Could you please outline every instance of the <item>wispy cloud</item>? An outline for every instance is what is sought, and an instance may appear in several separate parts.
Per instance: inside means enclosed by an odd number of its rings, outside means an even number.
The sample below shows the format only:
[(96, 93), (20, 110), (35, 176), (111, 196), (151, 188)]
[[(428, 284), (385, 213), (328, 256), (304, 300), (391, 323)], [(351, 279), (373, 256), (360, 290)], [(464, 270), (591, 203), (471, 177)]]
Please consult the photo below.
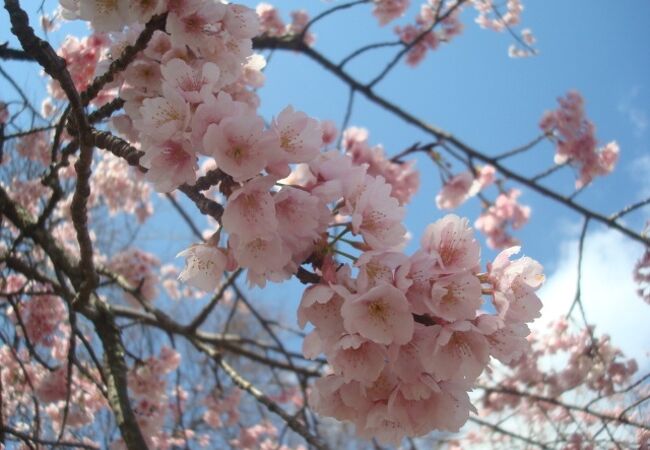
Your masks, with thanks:
[(633, 126), (635, 135), (640, 138), (645, 132), (650, 124), (650, 119), (647, 112), (637, 105), (637, 100), (641, 92), (641, 86), (635, 86), (619, 101), (618, 108), (619, 112), (625, 115)]
[[(650, 330), (648, 326), (650, 307), (635, 294), (636, 286), (632, 278), (633, 267), (643, 250), (639, 245), (623, 237), (617, 231), (607, 230), (589, 233), (585, 239), (581, 283), (581, 296), (588, 321), (595, 325), (598, 334), (606, 333), (611, 336), (613, 345), (620, 347), (628, 357), (635, 357), (642, 368), (650, 363), (648, 356), (650, 348)], [(541, 292), (541, 297), (544, 304), (541, 320), (536, 322), (534, 328), (543, 331), (548, 323), (558, 317), (566, 315), (574, 299), (577, 281), (578, 247), (577, 239), (568, 239), (559, 245), (559, 261), (554, 272), (547, 275), (548, 279)]]

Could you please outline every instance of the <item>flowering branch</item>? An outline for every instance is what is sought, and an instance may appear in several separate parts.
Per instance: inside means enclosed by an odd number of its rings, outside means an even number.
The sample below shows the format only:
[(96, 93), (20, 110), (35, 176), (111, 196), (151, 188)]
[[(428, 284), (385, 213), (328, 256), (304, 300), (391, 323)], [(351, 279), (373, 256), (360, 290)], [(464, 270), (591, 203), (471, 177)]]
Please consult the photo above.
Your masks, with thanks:
[(618, 231), (630, 238), (645, 245), (650, 245), (650, 239), (609, 217), (586, 207), (561, 194), (534, 181), (506, 167), (493, 157), (484, 154), (473, 148), (448, 132), (427, 123), (383, 97), (377, 94), (368, 86), (357, 80), (320, 53), (302, 42), (294, 38), (276, 38), (264, 36), (253, 40), (256, 49), (277, 49), (298, 51), (313, 60), (353, 89), (363, 94), (368, 100), (435, 138), (449, 143), (469, 157), (491, 165), (508, 178), (512, 179), (549, 198), (583, 215)]

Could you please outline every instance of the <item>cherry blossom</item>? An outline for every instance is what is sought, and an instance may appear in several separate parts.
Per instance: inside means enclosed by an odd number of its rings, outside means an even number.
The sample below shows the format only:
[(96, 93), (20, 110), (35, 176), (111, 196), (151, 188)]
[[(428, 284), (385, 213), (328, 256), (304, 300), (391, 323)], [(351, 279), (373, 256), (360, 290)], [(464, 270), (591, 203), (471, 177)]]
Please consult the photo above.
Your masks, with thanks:
[(210, 124), (203, 139), (203, 146), (206, 151), (211, 152), (215, 159), (219, 168), (230, 175), (237, 181), (243, 181), (258, 175), (268, 162), (267, 150), (269, 143), (269, 136), (265, 133), (263, 120), (259, 116), (247, 115), (243, 116), (229, 117), (223, 119), (219, 125)]
[(381, 25), (385, 25), (396, 18), (402, 16), (410, 4), (410, 0), (375, 0), (375, 5), (373, 10), (373, 14), (378, 20)]
[(178, 279), (204, 291), (213, 291), (218, 285), (227, 265), (227, 256), (223, 250), (209, 244), (198, 244), (180, 252), (177, 257), (186, 257), (186, 268), (179, 274)]
[(348, 296), (341, 309), (345, 329), (359, 334), (367, 339), (380, 344), (388, 344), (392, 343), (403, 344), (411, 339), (413, 331), (413, 320), (409, 311), (408, 303), (403, 293), (395, 287), (388, 285), (380, 285), (370, 289), (367, 293), (357, 296)]
[(594, 124), (585, 117), (584, 106), (584, 100), (578, 91), (569, 91), (565, 97), (557, 98), (560, 105), (558, 110), (546, 112), (540, 122), (540, 128), (551, 135), (551, 139), (556, 142), (556, 151), (555, 160), (556, 164), (570, 163), (577, 166), (579, 173), (575, 188), (580, 188), (588, 184), (597, 176), (607, 175), (613, 170), (618, 159), (619, 149), (618, 144), (613, 141), (598, 149)]

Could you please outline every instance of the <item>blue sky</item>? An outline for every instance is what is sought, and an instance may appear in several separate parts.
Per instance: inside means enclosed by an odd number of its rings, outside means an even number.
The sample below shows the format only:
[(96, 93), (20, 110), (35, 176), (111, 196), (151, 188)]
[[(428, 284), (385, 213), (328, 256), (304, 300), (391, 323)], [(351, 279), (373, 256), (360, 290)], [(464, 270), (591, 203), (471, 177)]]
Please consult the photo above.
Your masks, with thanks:
[[(544, 110), (556, 108), (556, 98), (575, 88), (585, 96), (587, 115), (596, 125), (600, 143), (618, 140), (622, 156), (613, 175), (598, 180), (577, 198), (590, 207), (607, 214), (650, 194), (650, 56), (647, 44), (650, 40), (650, 2), (639, 0), (616, 2), (580, 0), (525, 1), (521, 28), (530, 27), (538, 40), (539, 56), (526, 59), (509, 59), (506, 48), (514, 41), (508, 34), (482, 30), (472, 22), (477, 13), (470, 7), (462, 14), (466, 30), (449, 44), (430, 54), (415, 70), (401, 63), (377, 88), (377, 92), (425, 120), (446, 129), (480, 151), (494, 155), (529, 142), (539, 134), (538, 122)], [(263, 104), (260, 112), (268, 119), (289, 104), (317, 118), (342, 121), (349, 88), (305, 58), (295, 53), (275, 52), (266, 72), (267, 84), (260, 92)], [(520, 201), (533, 207), (531, 222), (516, 234), (524, 244), (524, 253), (542, 262), (552, 277), (557, 267), (569, 267), (563, 247), (572, 245), (580, 225), (579, 216), (524, 188)], [(316, 49), (337, 60), (363, 44), (395, 39), (391, 27), (411, 21), (420, 3), (414, 0), (407, 16), (381, 29), (370, 13), (371, 5), (363, 5), (327, 18), (312, 29), (317, 35)], [(427, 142), (431, 138), (357, 96), (350, 124), (369, 128), (371, 143), (381, 143), (390, 156), (418, 141)], [(407, 226), (415, 238), (408, 248), (413, 251), (425, 226), (443, 215), (436, 209), (434, 199), (440, 187), (438, 174), (430, 162), (421, 157), (416, 165), (421, 172), (422, 190), (408, 207)], [(169, 209), (160, 201), (160, 214), (150, 228), (142, 231), (149, 245), (170, 260), (193, 239), (180, 220), (167, 220), (162, 228), (159, 220), (169, 216)], [(553, 165), (553, 146), (545, 142), (526, 155), (509, 161), (509, 166), (531, 175)], [(294, 283), (285, 283), (257, 295), (273, 306), (285, 305), (287, 314), (292, 315), (301, 288)], [(350, 72), (361, 79), (368, 80), (387, 62), (395, 49), (375, 51), (349, 65)], [(35, 98), (42, 97), (43, 79), (25, 63), (2, 64), (5, 69), (17, 74), (23, 89)], [(275, 2), (287, 20), (290, 9), (305, 8), (314, 14), (337, 2), (284, 0)], [(574, 177), (570, 169), (548, 179), (548, 184), (568, 194), (573, 190)], [(619, 263), (630, 267), (641, 250), (640, 245), (631, 244)], [(457, 211), (474, 221), (481, 209), (477, 201), (471, 201)], [(638, 230), (649, 215), (647, 209), (629, 217), (627, 222)], [(619, 270), (611, 285), (630, 285), (632, 277)], [(6, 25), (0, 29), (0, 42), (14, 42)], [(63, 29), (83, 33), (85, 26), (77, 22)], [(608, 258), (607, 247), (595, 257)], [(0, 79), (0, 92), (6, 92), (7, 84)], [(3, 25), (9, 23), (5, 12), (0, 14)], [(625, 298), (636, 307), (641, 300)], [(57, 32), (52, 36), (59, 40), (65, 32)], [(600, 227), (593, 223), (590, 230), (598, 232)], [(484, 254), (486, 258), (494, 254), (486, 248)], [(34, 7), (40, 2), (21, 2)], [(495, 191), (487, 191), (488, 196), (494, 198)], [(242, 2), (252, 7), (258, 2)]]

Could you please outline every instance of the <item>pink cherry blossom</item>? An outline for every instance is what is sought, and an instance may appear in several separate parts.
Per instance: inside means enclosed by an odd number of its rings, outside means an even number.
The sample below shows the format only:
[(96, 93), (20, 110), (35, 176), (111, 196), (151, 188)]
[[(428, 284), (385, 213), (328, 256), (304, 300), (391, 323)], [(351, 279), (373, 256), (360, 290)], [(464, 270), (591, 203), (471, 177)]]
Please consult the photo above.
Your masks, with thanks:
[(261, 274), (271, 271), (281, 271), (290, 260), (291, 254), (288, 249), (284, 246), (277, 232), (266, 232), (268, 233), (250, 237), (239, 237), (239, 235), (231, 235), (230, 242), (237, 262), (243, 267), (250, 269), (254, 272)]
[(271, 177), (257, 177), (247, 183), (232, 194), (224, 210), (222, 221), (224, 230), (233, 235), (239, 235), (249, 237), (275, 231), (278, 226), (274, 202), (269, 192), (270, 187), (274, 184), (275, 179)]
[(376, 0), (374, 9), (373, 10), (373, 14), (378, 20), (381, 26), (385, 25), (396, 18), (402, 16), (409, 6), (411, 0)]
[(342, 336), (331, 348), (328, 352), (329, 354), (328, 360), (333, 367), (335, 372), (341, 374), (346, 383), (352, 380), (358, 381), (362, 383), (371, 383), (377, 378), (383, 369), (385, 357), (383, 347), (358, 335), (352, 334)]
[(284, 34), (285, 25), (281, 18), (277, 9), (273, 6), (267, 3), (261, 3), (257, 4), (256, 11), (260, 21), (261, 34), (267, 34), (271, 36), (279, 36)]
[(166, 85), (175, 90), (188, 102), (194, 104), (201, 103), (204, 98), (211, 96), (217, 85), (219, 78), (220, 71), (216, 64), (209, 62), (205, 62), (197, 68), (190, 67), (186, 62), (181, 59), (176, 58), (168, 61), (162, 65), (160, 69), (164, 80), (163, 85)]
[(425, 368), (432, 373), (436, 381), (455, 380), (471, 385), (485, 367), (489, 357), (487, 339), (479, 332), (474, 330), (469, 322), (457, 322), (446, 326), (434, 325), (431, 329), (432, 347), (420, 347), (421, 355)]
[(186, 268), (179, 274), (178, 279), (202, 290), (207, 292), (212, 291), (216, 288), (220, 281), (227, 264), (227, 258), (223, 250), (209, 244), (197, 244), (179, 253), (176, 257), (186, 257)]
[(559, 109), (545, 113), (540, 122), (540, 126), (556, 143), (556, 150), (555, 161), (557, 165), (567, 162), (578, 167), (579, 176), (576, 182), (576, 189), (588, 184), (597, 176), (606, 175), (612, 171), (618, 159), (619, 149), (618, 144), (613, 141), (601, 148), (597, 148), (597, 143), (594, 124), (586, 118), (584, 108), (584, 100), (578, 91), (569, 91), (565, 97), (558, 98)]
[(482, 303), (481, 290), (480, 282), (477, 277), (471, 274), (464, 273), (445, 277), (434, 281), (431, 293), (431, 298), (425, 303), (433, 314), (451, 322), (466, 319), (470, 320), (474, 318)]
[(40, 382), (36, 389), (36, 393), (40, 401), (48, 403), (55, 402), (65, 399), (67, 394), (67, 377), (68, 367), (62, 366), (52, 372), (48, 372)]
[[(158, 279), (153, 270), (161, 264), (153, 255), (134, 248), (129, 248), (114, 255), (109, 262), (108, 267), (117, 274), (123, 277), (127, 283), (128, 287), (137, 293), (141, 299), (147, 302), (153, 302), (158, 293), (157, 288)], [(130, 303), (136, 306), (141, 305), (136, 297), (130, 293), (125, 292), (125, 299)]]
[(224, 118), (219, 125), (209, 125), (203, 139), (203, 147), (206, 152), (211, 152), (215, 159), (219, 168), (230, 175), (237, 181), (243, 181), (258, 175), (265, 166), (268, 160), (267, 151), (268, 138), (264, 130), (264, 122), (260, 117), (251, 115), (231, 117)]
[(352, 232), (361, 234), (368, 245), (377, 250), (392, 248), (402, 243), (406, 231), (401, 222), (404, 215), (404, 210), (396, 199), (390, 195), (391, 187), (381, 176), (376, 178), (367, 176), (363, 190), (354, 203), (352, 214)]
[(317, 121), (309, 117), (305, 113), (294, 111), (293, 107), (288, 106), (274, 119), (271, 128), (272, 133), (277, 137), (277, 141), (279, 146), (279, 150), (269, 163), (273, 165), (280, 164), (310, 162), (318, 153), (322, 144), (322, 132), (320, 126)]
[(41, 344), (39, 345), (50, 346), (54, 343), (54, 334), (59, 330), (63, 320), (67, 317), (67, 311), (61, 299), (53, 295), (34, 295), (30, 300), (24, 303), (20, 311), (21, 318), (25, 326), (26, 336), (34, 345)]
[(490, 277), (495, 287), (494, 298), (495, 305), (500, 314), (505, 320), (515, 322), (530, 322), (535, 318), (539, 317), (542, 304), (535, 292), (541, 285), (545, 279), (542, 266), (537, 262), (526, 256), (510, 262), (510, 256), (519, 252), (520, 247), (512, 247), (501, 252), (490, 266)]
[[(403, 253), (397, 252), (388, 252), (371, 251), (362, 253), (354, 265), (360, 268), (357, 279), (357, 289), (360, 291), (366, 291), (380, 284), (391, 284), (403, 290), (407, 288), (410, 283), (405, 277), (408, 267), (408, 258)], [(395, 272), (399, 267), (407, 270), (402, 270), (396, 274)]]
[(256, 36), (260, 30), (260, 26), (258, 17), (255, 11), (247, 7), (240, 5), (230, 4), (228, 7), (223, 21), (225, 29), (233, 36), (240, 39), (250, 39)]
[[(109, 31), (121, 31), (125, 25), (124, 6), (127, 2), (124, 0), (115, 0), (111, 1), (103, 0), (89, 0), (87, 1), (80, 1), (76, 2), (76, 11), (70, 10), (75, 16), (85, 20), (90, 21), (95, 30), (104, 32)], [(72, 6), (74, 2), (69, 2), (68, 5)]]
[(192, 184), (196, 181), (196, 171), (198, 168), (196, 157), (192, 151), (188, 141), (182, 141), (168, 140), (158, 144), (154, 143), (146, 147), (146, 151), (141, 161), (142, 166), (148, 169), (145, 178), (153, 183), (155, 189), (159, 192), (170, 192), (185, 183)]
[(358, 165), (368, 165), (367, 174), (377, 177), (382, 176), (391, 186), (391, 195), (398, 200), (400, 204), (404, 204), (408, 202), (419, 186), (419, 174), (414, 168), (414, 162), (394, 162), (385, 156), (383, 148), (379, 145), (372, 147), (368, 144), (368, 138), (369, 134), (366, 129), (354, 127), (350, 127), (343, 132), (343, 147), (352, 158), (353, 162)]
[(457, 207), (463, 203), (469, 198), (475, 195), (478, 191), (476, 182), (472, 173), (468, 171), (455, 176), (446, 182), (441, 191), (436, 197), (436, 203), (439, 209), (452, 209)]
[(645, 302), (650, 304), (650, 248), (646, 248), (644, 253), (634, 266), (634, 279), (638, 286), (637, 293)]
[(224, 91), (220, 91), (216, 96), (209, 96), (204, 99), (203, 103), (199, 104), (194, 113), (191, 120), (192, 140), (193, 145), (199, 148), (202, 153), (207, 154), (203, 147), (203, 140), (207, 130), (211, 124), (219, 125), (222, 119), (231, 116), (239, 116), (244, 114), (246, 110), (246, 106), (243, 102), (234, 101), (230, 95)]
[(169, 13), (167, 20), (167, 30), (170, 35), (172, 43), (175, 47), (182, 47), (186, 45), (193, 49), (202, 49), (208, 47), (212, 38), (221, 31), (222, 27), (221, 21), (225, 16), (227, 9), (226, 5), (218, 2), (194, 2), (194, 7), (186, 7), (179, 11), (173, 11)]
[(480, 248), (473, 236), (471, 228), (469, 228), (467, 219), (450, 214), (430, 225), (426, 228), (421, 240), (422, 249), (434, 257), (437, 262), (436, 270), (441, 273), (456, 273), (471, 269), (478, 266), (480, 257)]
[(341, 309), (345, 329), (352, 333), (358, 333), (365, 338), (380, 344), (404, 344), (412, 338), (414, 324), (408, 302), (403, 292), (393, 286), (381, 284), (360, 295), (347, 297)]
[(298, 309), (298, 323), (301, 328), (306, 327), (307, 322), (311, 322), (316, 328), (317, 333), (324, 339), (337, 338), (345, 332), (342, 321), (341, 312), (341, 307), (344, 301), (333, 289), (325, 285), (313, 285), (306, 289), (302, 297), (300, 305)]
[(188, 124), (190, 119), (190, 114), (189, 105), (181, 95), (181, 94), (171, 89), (166, 89), (164, 97), (150, 98), (145, 98), (140, 109), (140, 113), (142, 117), (142, 121), (138, 128), (149, 138), (157, 142), (165, 141), (184, 131)]

